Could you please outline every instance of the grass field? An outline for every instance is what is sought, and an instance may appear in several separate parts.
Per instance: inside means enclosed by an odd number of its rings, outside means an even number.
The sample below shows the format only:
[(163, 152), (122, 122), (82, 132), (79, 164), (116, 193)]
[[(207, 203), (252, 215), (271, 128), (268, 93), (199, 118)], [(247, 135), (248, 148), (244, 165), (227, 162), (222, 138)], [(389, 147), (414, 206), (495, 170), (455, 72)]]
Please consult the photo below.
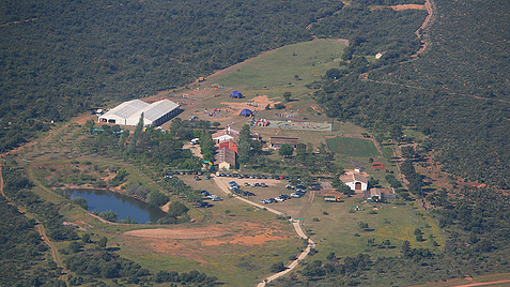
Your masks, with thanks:
[[(396, 205), (389, 203), (367, 205), (361, 202), (361, 195), (350, 198), (346, 198), (344, 202), (336, 203), (324, 202), (322, 198), (316, 198), (314, 203), (299, 216), (305, 219), (303, 229), (311, 231), (310, 235), (313, 240), (318, 243), (317, 248), (319, 252), (314, 259), (324, 260), (327, 255), (332, 252), (341, 257), (350, 256), (355, 256), (359, 253), (369, 253), (372, 257), (383, 256), (398, 256), (403, 241), (408, 240), (414, 248), (422, 247), (431, 249), (436, 252), (445, 245), (441, 232), (434, 220), (428, 213), (411, 205)], [(425, 241), (417, 242), (414, 234), (415, 228), (421, 228)], [(381, 244), (383, 240), (389, 240), (394, 248), (380, 249), (376, 246), (369, 246)], [(368, 224), (373, 231), (364, 231), (357, 226), (360, 221)], [(364, 210), (351, 213), (352, 206), (361, 206)], [(431, 239), (435, 240), (440, 246), (434, 247)], [(368, 244), (368, 239), (375, 239), (374, 244)], [(377, 214), (369, 214), (369, 210), (374, 210)], [(313, 217), (320, 220), (314, 222)], [(372, 207), (377, 205), (377, 211)], [(359, 233), (359, 237), (354, 236)]]
[(376, 157), (380, 154), (374, 145), (372, 141), (365, 139), (358, 138), (354, 138), (342, 137), (338, 136), (334, 138), (330, 138), (326, 139), (327, 145), (330, 150), (335, 153), (351, 156), (370, 157)]
[[(248, 99), (257, 94), (266, 94), (270, 96), (281, 96), (283, 92), (289, 91), (296, 95), (300, 95), (309, 91), (305, 86), (324, 75), (326, 71), (332, 68), (339, 68), (339, 63), (333, 60), (340, 58), (343, 50), (346, 46), (344, 41), (338, 40), (332, 40), (320, 39), (314, 41), (291, 45), (267, 52), (256, 58), (252, 59), (247, 63), (242, 63), (227, 69), (226, 72), (215, 76), (208, 77), (206, 82), (215, 83), (231, 87), (235, 87), (243, 92)], [(298, 78), (294, 78), (297, 74)]]

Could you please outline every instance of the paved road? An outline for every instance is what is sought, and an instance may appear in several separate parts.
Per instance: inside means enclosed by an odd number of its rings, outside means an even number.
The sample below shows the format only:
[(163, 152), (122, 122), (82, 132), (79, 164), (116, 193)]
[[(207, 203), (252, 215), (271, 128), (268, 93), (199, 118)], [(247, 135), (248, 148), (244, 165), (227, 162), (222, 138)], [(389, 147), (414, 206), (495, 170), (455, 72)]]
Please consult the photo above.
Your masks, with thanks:
[[(297, 234), (303, 239), (308, 239), (308, 245), (306, 249), (299, 255), (297, 259), (292, 262), (287, 266), (285, 270), (265, 278), (262, 282), (257, 285), (257, 287), (265, 287), (266, 283), (270, 282), (291, 272), (299, 263), (299, 261), (305, 259), (309, 252), (311, 248), (315, 248), (315, 243), (310, 239), (306, 235), (301, 228), (300, 221), (296, 221), (290, 218), (290, 220)], [(276, 210), (265, 206), (234, 194), (233, 193), (233, 197), (246, 203), (268, 211), (278, 215), (284, 215), (285, 213)], [(227, 181), (223, 179), (214, 176), (213, 178), (215, 182), (221, 190), (227, 194), (231, 194)]]

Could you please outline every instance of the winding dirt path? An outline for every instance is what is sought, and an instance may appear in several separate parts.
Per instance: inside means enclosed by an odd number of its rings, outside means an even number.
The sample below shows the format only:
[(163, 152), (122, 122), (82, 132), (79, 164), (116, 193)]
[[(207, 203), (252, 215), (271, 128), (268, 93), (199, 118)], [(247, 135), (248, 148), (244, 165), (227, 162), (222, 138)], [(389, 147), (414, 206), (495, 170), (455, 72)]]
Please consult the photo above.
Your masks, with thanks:
[(58, 267), (65, 269), (60, 257), (57, 249), (53, 243), (49, 239), (45, 232), (44, 227), (39, 220), (29, 213), (18, 206), (8, 199), (4, 192), (4, 183), (2, 169), (2, 157), (0, 154), (0, 191), (2, 195), (8, 203), (12, 205), (17, 207), (19, 212), (23, 214), (29, 218), (34, 218), (37, 224), (37, 230), (41, 236), (44, 242), (50, 247), (53, 260), (56, 262)]
[(425, 2), (424, 6), (427, 10), (428, 14), (424, 21), (418, 30), (415, 31), (416, 36), (421, 40), (422, 46), (416, 53), (416, 54), (412, 55), (411, 58), (416, 58), (419, 54), (423, 53), (430, 44), (430, 40), (427, 38), (421, 36), (423, 35), (419, 32), (422, 31), (429, 26), (429, 25), (433, 19), (432, 17), (436, 17), (434, 11), (435, 9), (431, 0), (425, 0)]
[(510, 279), (506, 279), (504, 280), (493, 281), (487, 282), (483, 282), (473, 283), (462, 285), (456, 285), (453, 287), (465, 287), (482, 286), (498, 284), (510, 283)]
[[(308, 245), (306, 249), (299, 255), (297, 259), (291, 262), (286, 268), (286, 269), (278, 273), (271, 275), (258, 284), (257, 287), (264, 287), (268, 283), (289, 273), (295, 268), (297, 267), (300, 261), (306, 258), (311, 248), (315, 248), (316, 244), (305, 234), (301, 228), (299, 221), (295, 221), (292, 217), (290, 220), (297, 234), (303, 239), (308, 239)], [(265, 209), (270, 212), (279, 215), (285, 215), (285, 213), (262, 205), (239, 196), (235, 194), (232, 194), (232, 197), (242, 201), (253, 206), (263, 209)], [(215, 182), (226, 195), (231, 194), (227, 182), (215, 176), (212, 176)]]

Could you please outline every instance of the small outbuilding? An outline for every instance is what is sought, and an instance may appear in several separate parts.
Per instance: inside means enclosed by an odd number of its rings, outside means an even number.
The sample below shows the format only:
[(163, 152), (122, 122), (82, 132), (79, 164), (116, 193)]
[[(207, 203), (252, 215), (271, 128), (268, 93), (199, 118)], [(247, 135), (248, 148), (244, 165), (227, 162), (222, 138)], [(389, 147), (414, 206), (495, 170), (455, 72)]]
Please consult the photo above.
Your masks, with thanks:
[(353, 173), (347, 174), (340, 177), (340, 180), (344, 182), (347, 186), (349, 186), (352, 191), (357, 192), (362, 192), (367, 190), (368, 188), (368, 179), (365, 177), (359, 174), (360, 173)]
[(299, 143), (299, 139), (297, 138), (277, 137), (270, 137), (270, 147), (273, 148), (279, 148), (283, 145), (281, 144), (289, 144), (292, 148), (296, 148), (298, 143)]
[(230, 95), (230, 98), (235, 98), (237, 99), (244, 98), (244, 97), (241, 92), (237, 91), (233, 91)]
[(233, 151), (226, 148), (220, 148), (215, 156), (215, 164), (217, 164), (219, 169), (230, 169), (230, 167), (235, 167), (236, 163), (236, 153)]

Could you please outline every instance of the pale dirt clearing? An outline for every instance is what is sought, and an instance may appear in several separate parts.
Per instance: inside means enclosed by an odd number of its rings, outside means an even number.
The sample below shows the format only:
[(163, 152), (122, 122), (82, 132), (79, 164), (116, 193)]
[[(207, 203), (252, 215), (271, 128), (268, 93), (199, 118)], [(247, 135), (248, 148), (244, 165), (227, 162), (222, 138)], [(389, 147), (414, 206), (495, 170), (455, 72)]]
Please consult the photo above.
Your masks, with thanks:
[(197, 228), (175, 229), (166, 229), (160, 228), (156, 229), (152, 229), (134, 230), (125, 232), (124, 234), (130, 236), (146, 238), (159, 239), (197, 239), (212, 238), (222, 236), (228, 234), (228, 232), (214, 227), (206, 227), (204, 228)]
[(424, 5), (418, 4), (401, 4), (399, 5), (395, 5), (390, 7), (396, 11), (408, 10), (412, 9), (413, 10), (417, 10), (426, 9)]

